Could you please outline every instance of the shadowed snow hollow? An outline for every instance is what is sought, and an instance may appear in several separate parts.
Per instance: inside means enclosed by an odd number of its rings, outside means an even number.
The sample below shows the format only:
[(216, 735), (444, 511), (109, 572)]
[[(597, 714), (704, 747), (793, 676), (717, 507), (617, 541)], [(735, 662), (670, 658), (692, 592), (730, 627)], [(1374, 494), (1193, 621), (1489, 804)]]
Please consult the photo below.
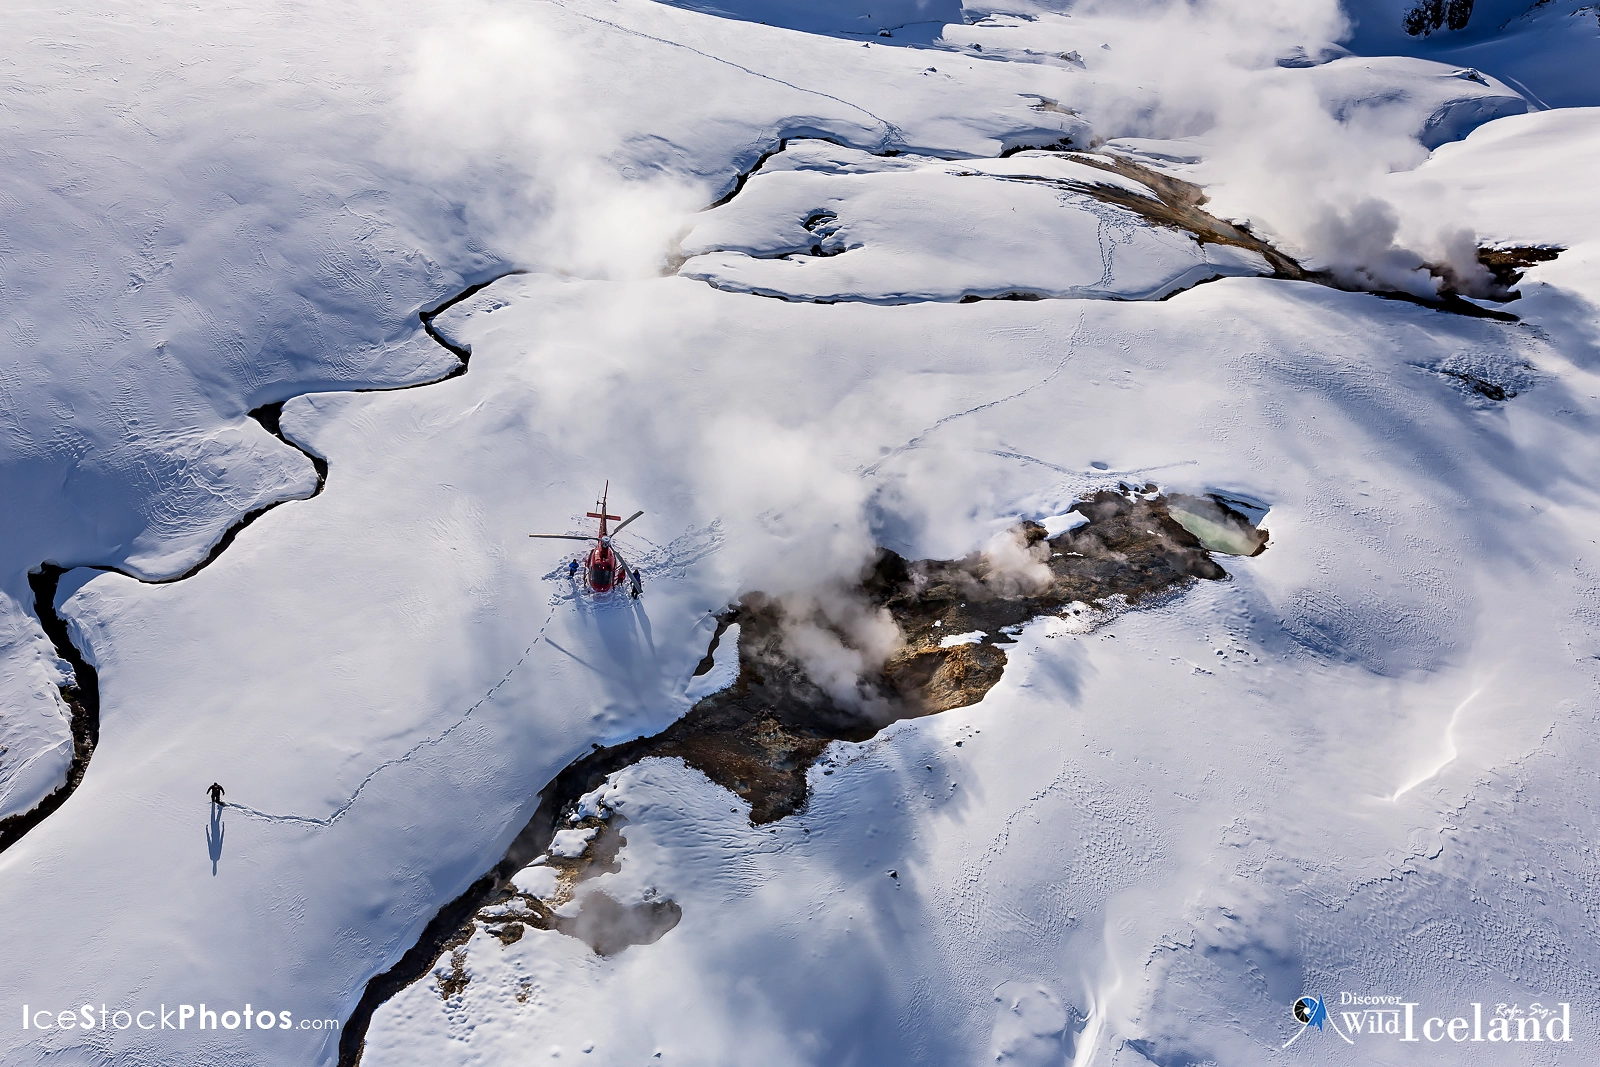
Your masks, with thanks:
[(816, 33), (852, 36), (891, 37), (895, 31), (911, 25), (923, 30), (923, 36), (935, 36), (944, 23), (963, 21), (963, 6), (960, 0), (664, 0), (675, 6), (736, 19)]

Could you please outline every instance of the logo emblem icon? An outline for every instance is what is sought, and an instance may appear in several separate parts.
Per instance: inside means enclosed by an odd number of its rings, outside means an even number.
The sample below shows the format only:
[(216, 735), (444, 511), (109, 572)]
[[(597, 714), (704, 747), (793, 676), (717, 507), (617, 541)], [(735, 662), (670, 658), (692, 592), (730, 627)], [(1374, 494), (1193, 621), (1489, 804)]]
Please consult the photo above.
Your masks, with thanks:
[(1292, 1004), (1292, 1014), (1301, 1027), (1282, 1047), (1286, 1049), (1314, 1026), (1320, 1033), (1326, 1025), (1348, 1043), (1355, 1044), (1348, 1036), (1343, 1033), (1328, 1014), (1323, 997), (1306, 995), (1299, 998)]

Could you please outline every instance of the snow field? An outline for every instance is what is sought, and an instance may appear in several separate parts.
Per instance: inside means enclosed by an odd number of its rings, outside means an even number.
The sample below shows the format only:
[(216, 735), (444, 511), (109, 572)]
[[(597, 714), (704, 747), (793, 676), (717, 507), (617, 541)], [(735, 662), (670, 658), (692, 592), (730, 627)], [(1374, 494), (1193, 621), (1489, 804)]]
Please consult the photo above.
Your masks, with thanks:
[[(467, 947), (475, 982), (445, 1007), (425, 980), (378, 1013), (367, 1053), (378, 1064), (494, 1059), (514, 1047), (594, 1047), (609, 1063), (669, 1054), (695, 1062), (739, 1062), (752, 1046), (782, 1062), (831, 1062), (848, 1053), (965, 1064), (998, 1041), (992, 990), (1039, 982), (1063, 1011), (1057, 1048), (1084, 1061), (1137, 1045), (1158, 1062), (1184, 1048), (1257, 1061), (1282, 1042), (1286, 1005), (1301, 988), (1404, 988), (1426, 998), (1534, 997), (1593, 984), (1591, 964), (1572, 950), (1545, 951), (1582, 920), (1561, 901), (1581, 892), (1583, 856), (1561, 849), (1536, 865), (1552, 891), (1510, 890), (1491, 908), (1477, 902), (1509, 865), (1531, 871), (1536, 842), (1563, 838), (1541, 809), (1519, 825), (1500, 814), (1512, 796), (1567, 780), (1585, 745), (1578, 708), (1595, 681), (1568, 642), (1581, 641), (1587, 590), (1550, 562), (1581, 552), (1571, 520), (1527, 508), (1530, 492), (1594, 500), (1571, 471), (1532, 485), (1515, 442), (1559, 431), (1577, 456), (1593, 446), (1556, 428), (1575, 399), (1563, 357), (1522, 331), (1303, 285), (1230, 280), (1159, 305), (1055, 304), (845, 310), (760, 302), (740, 320), (812, 323), (724, 344), (773, 356), (778, 340), (848, 327), (874, 356), (872, 377), (920, 372), (891, 391), (915, 408), (946, 350), (1004, 344), (998, 365), (1069, 351), (1068, 368), (1015, 403), (946, 403), (961, 419), (912, 418), (914, 446), (877, 469), (880, 498), (925, 517), (907, 551), (934, 555), (973, 497), (996, 494), (988, 515), (1107, 480), (1086, 458), (1179, 488), (1219, 486), (1272, 503), (1273, 545), (1262, 558), (1231, 560), (1232, 584), (1198, 589), (1159, 611), (1127, 613), (1083, 637), (1041, 622), (1024, 634), (1003, 680), (979, 706), (900, 725), (861, 747), (843, 746), (835, 774), (816, 773), (813, 808), (772, 828), (749, 828), (697, 774), (655, 761), (624, 773), (652, 805), (627, 804), (622, 873), (592, 883), (626, 904), (650, 889), (684, 907), (683, 922), (659, 942), (601, 961), (561, 934), (532, 933), (509, 949), (481, 936)], [(1554, 376), (1514, 405), (1477, 409), (1449, 382), (1416, 369), (1429, 350), (1512, 344)], [(451, 323), (482, 352), (512, 338), (563, 334), (546, 295)], [(1440, 917), (1478, 915), (1489, 928), (1536, 922), (1534, 943), (1441, 932)], [(872, 332), (871, 318), (889, 318), (917, 347)], [(958, 784), (918, 790), (928, 763)], [(712, 1037), (739, 1018), (741, 1043), (723, 1047)], [(710, 339), (691, 344), (700, 362), (713, 358)], [(610, 1004), (645, 1005), (619, 1022)], [(990, 396), (1017, 392), (1002, 376)], [(1587, 799), (1565, 817), (1591, 818)], [(1562, 641), (1543, 639), (1558, 617)]]
[[(62, 581), (62, 613), (102, 678), (102, 743), (78, 792), (0, 860), (0, 975), (18, 1003), (247, 1001), (340, 1020), (437, 911), (500, 857), (551, 776), (588, 747), (658, 730), (686, 707), (714, 611), (748, 585), (779, 592), (851, 569), (876, 542), (916, 555), (960, 555), (1019, 517), (1058, 516), (1079, 493), (1123, 479), (1243, 493), (1272, 505), (1273, 546), (1260, 559), (1227, 561), (1236, 581), (1074, 637), (1027, 630), (1005, 679), (981, 706), (901, 727), (819, 769), (814, 811), (762, 832), (698, 776), (658, 763), (628, 771), (624, 869), (596, 884), (628, 903), (653, 887), (685, 908), (677, 930), (607, 961), (555, 934), (467, 948), (472, 981), (445, 1017), (425, 980), (376, 1017), (368, 1062), (462, 1063), (526, 1048), (832, 1063), (846, 1049), (962, 1064), (974, 1058), (1269, 1062), (1283, 1035), (1287, 990), (1390, 986), (1433, 998), (1581, 996), (1597, 984), (1585, 943), (1593, 796), (1595, 215), (1582, 184), (1594, 113), (1543, 113), (1495, 121), (1407, 175), (1387, 175), (1442, 109), (1487, 118), (1507, 91), (1410, 61), (1277, 68), (1302, 25), (1237, 38), (1264, 66), (1206, 68), (1216, 50), (1196, 37), (1198, 82), (1150, 81), (1135, 62), (1145, 27), (1086, 12), (952, 27), (938, 50), (815, 36), (630, 0), (393, 12), (371, 6), (33, 11), (18, 15), (5, 152), (8, 369), (0, 394), (8, 523), (0, 537), (0, 815), (29, 807), (63, 771), (59, 667), (33, 622), (26, 572), (41, 561), (113, 565), (152, 579), (184, 572), (243, 512), (284, 499), (199, 575), (165, 586), (80, 568)], [(1208, 81), (1240, 100), (1348, 101), (1367, 117), (1327, 143), (1330, 156), (1383, 140), (1340, 197), (1381, 192), (1408, 212), (1437, 201), (1495, 240), (1557, 242), (1572, 250), (1531, 272), (1512, 327), (1307, 286), (1231, 279), (1157, 303), (785, 304), (658, 276), (671, 233), (727, 219), (758, 250), (798, 238), (791, 200), (741, 216), (777, 169), (715, 212), (695, 215), (784, 138), (831, 137), (879, 179), (999, 191), (1070, 229), (1087, 213), (1029, 200), (1004, 149), (1093, 133), (1198, 156), (1227, 187), (1231, 128), (1202, 132), (1179, 89)], [(166, 1033), (0, 1032), (6, 1062), (332, 1063), (338, 1038), (325, 1031)], [(651, 578), (643, 604), (572, 599), (560, 550), (523, 536), (579, 519), (604, 479), (647, 514), (622, 545)], [(938, 250), (950, 195), (922, 205), (853, 199), (840, 217), (911, 261)], [(1001, 278), (993, 255), (954, 265), (898, 261), (829, 287), (836, 294), (956, 294)], [(438, 323), (475, 353), (466, 377), (389, 395), (328, 392), (430, 381), (455, 361), (417, 329), (414, 312), (510, 264), (539, 272), (497, 283)], [(1508, 405), (1477, 402), (1440, 369), (1462, 357), (1533, 381)], [(283, 432), (332, 464), (321, 496), (309, 461), (245, 415), (286, 397)], [(1008, 264), (1039, 279), (1082, 267), (1028, 248)], [(220, 843), (210, 835), (203, 788), (228, 786)], [(1283, 219), (1234, 183), (1233, 213)], [(1172, 235), (1135, 229), (1128, 240), (1168, 250)]]

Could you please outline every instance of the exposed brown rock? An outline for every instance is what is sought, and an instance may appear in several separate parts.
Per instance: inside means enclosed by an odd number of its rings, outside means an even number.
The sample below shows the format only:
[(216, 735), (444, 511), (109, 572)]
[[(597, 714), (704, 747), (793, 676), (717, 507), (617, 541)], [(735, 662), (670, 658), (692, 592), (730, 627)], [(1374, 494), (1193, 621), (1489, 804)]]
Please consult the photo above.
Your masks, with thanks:
[[(832, 740), (863, 741), (891, 722), (977, 703), (1002, 676), (1010, 639), (1004, 631), (1046, 614), (1062, 614), (1076, 604), (1100, 605), (1117, 596), (1136, 606), (1182, 589), (1199, 579), (1219, 580), (1227, 573), (1171, 515), (1152, 485), (1143, 492), (1102, 491), (1074, 506), (1090, 523), (1051, 539), (1040, 525), (1027, 522), (1017, 529), (1022, 549), (1045, 570), (1046, 580), (1029, 590), (979, 552), (960, 560), (907, 561), (892, 552), (882, 552), (860, 587), (871, 604), (887, 609), (904, 635), (905, 646), (864, 682), (885, 698), (869, 707), (845, 707), (816, 685), (784, 647), (784, 606), (761, 593), (748, 594), (726, 618), (739, 622), (740, 671), (734, 685), (701, 701), (685, 716), (659, 734), (596, 751), (565, 770), (546, 792), (555, 811), (565, 810), (615, 771), (649, 757), (677, 757), (750, 803), (752, 823), (769, 823), (802, 809), (807, 797), (806, 773)], [(940, 647), (945, 636), (983, 631), (982, 642)]]
[(1539, 263), (1553, 261), (1566, 249), (1559, 247), (1530, 247), (1483, 248), (1478, 251), (1477, 258), (1491, 273), (1498, 288), (1505, 292), (1508, 297), (1515, 295), (1510, 292), (1522, 280), (1525, 270)]

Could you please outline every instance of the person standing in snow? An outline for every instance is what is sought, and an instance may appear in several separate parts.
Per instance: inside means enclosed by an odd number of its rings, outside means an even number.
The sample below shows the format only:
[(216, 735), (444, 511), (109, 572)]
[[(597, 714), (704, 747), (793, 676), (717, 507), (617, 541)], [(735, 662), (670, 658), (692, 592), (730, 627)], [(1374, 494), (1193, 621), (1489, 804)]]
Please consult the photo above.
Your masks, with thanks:
[(218, 783), (214, 782), (208, 787), (208, 791), (212, 804), (219, 806), (225, 806), (225, 802), (221, 799), (226, 791)]
[(569, 561), (568, 573), (569, 580), (574, 580), (579, 566), (578, 561), (576, 559)]
[(642, 590), (642, 575), (639, 569), (636, 567), (631, 570), (631, 584), (630, 591), (632, 598), (637, 599), (641, 596)]

